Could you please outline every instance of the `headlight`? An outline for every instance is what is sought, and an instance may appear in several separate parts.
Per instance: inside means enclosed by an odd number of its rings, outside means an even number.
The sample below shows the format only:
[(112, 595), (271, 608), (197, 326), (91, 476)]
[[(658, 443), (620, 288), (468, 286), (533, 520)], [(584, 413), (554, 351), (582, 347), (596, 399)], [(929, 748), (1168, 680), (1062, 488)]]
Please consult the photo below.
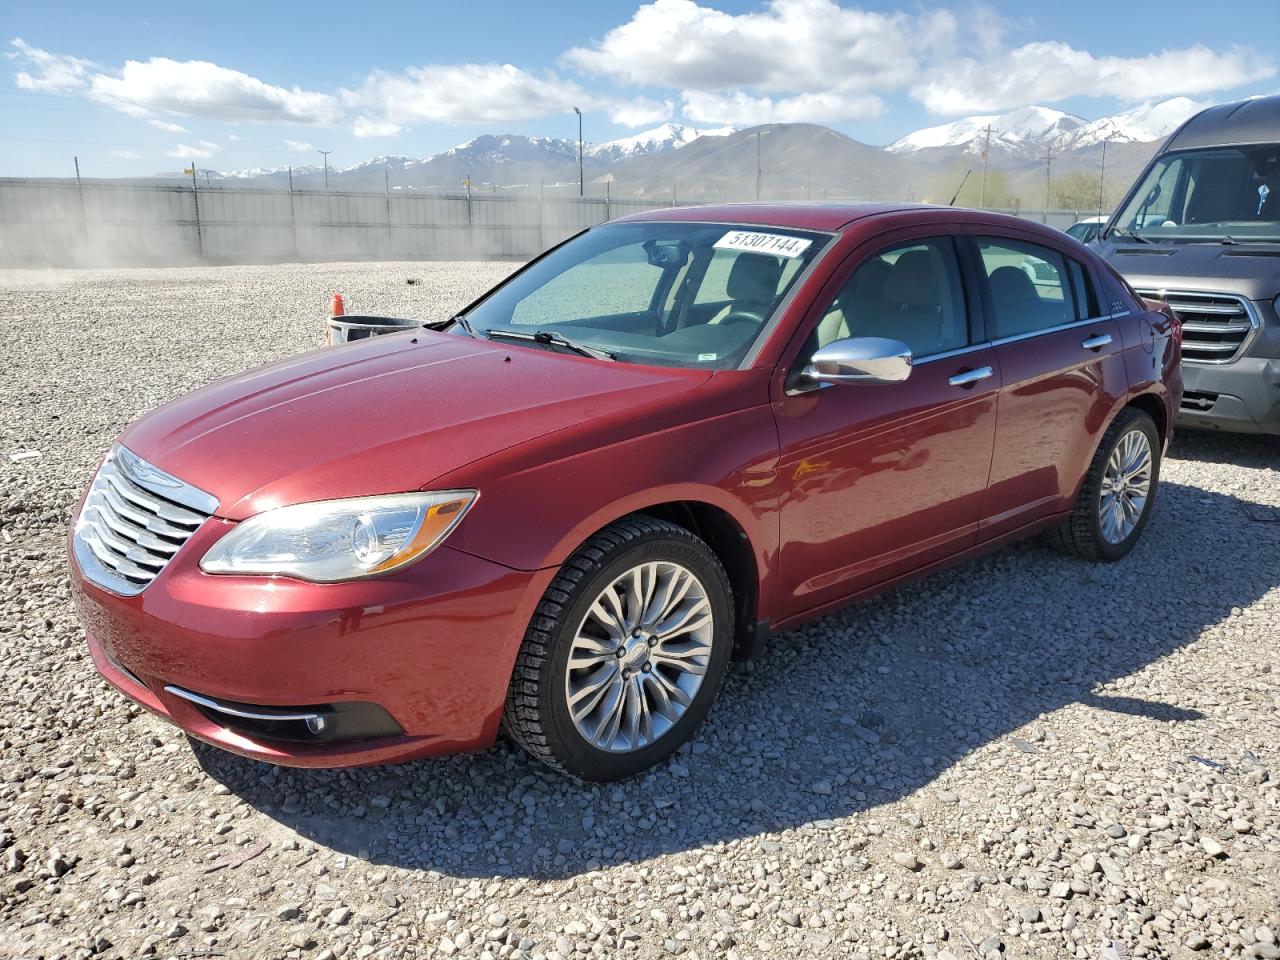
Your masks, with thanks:
[(269, 510), (242, 522), (207, 551), (199, 566), (208, 574), (284, 575), (317, 582), (334, 582), (374, 576), (396, 569), (423, 557), (441, 543), (462, 519), (479, 494), (473, 490), (402, 494), (298, 504)]

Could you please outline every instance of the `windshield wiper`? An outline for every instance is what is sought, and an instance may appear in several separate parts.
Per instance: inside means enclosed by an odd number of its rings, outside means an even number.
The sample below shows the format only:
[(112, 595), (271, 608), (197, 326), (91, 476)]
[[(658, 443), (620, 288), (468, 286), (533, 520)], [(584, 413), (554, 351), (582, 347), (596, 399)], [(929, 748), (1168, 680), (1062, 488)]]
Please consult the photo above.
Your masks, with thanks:
[(1117, 227), (1109, 231), (1109, 235), (1116, 236), (1141, 243), (1152, 244), (1156, 242), (1147, 237), (1140, 235), (1133, 231)]
[(603, 349), (575, 342), (560, 334), (541, 330), (529, 333), (521, 331), (491, 329), (487, 331), (489, 340), (503, 338), (534, 342), (541, 344), (558, 346), (587, 357), (612, 361), (617, 359), (615, 354)]
[(427, 329), (438, 331), (442, 331), (453, 325), (459, 326), (470, 336), (477, 339), (484, 339), (484, 337), (475, 330), (464, 315), (459, 314), (444, 320), (423, 323), (422, 326)]

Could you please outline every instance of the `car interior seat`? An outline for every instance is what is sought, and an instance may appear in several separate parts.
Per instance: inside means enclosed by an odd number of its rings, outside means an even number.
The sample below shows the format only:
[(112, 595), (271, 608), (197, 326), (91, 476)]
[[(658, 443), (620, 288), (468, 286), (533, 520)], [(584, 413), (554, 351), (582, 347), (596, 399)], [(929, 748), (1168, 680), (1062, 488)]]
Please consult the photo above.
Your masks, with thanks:
[(853, 336), (868, 335), (859, 327), (859, 319), (882, 309), (885, 283), (891, 268), (887, 262), (878, 257), (859, 266), (841, 290), (836, 296), (832, 307), (819, 322), (817, 329), (817, 345), (821, 346), (837, 340)]
[(784, 267), (780, 258), (763, 254), (751, 253), (740, 253), (732, 265), (726, 283), (726, 290), (731, 302), (716, 313), (708, 322), (714, 324), (722, 323), (731, 314), (742, 312), (758, 317), (760, 322), (764, 321), (772, 310)]
[(883, 296), (879, 304), (867, 311), (865, 322), (859, 317), (854, 324), (857, 335), (886, 337), (903, 341), (917, 356), (936, 352), (941, 339), (942, 307), (942, 292), (939, 285), (940, 271), (935, 267), (931, 250), (913, 249), (902, 254), (889, 270), (885, 279)]
[(1033, 331), (1043, 326), (1042, 301), (1031, 278), (1021, 268), (1009, 265), (996, 268), (989, 276), (995, 318), (996, 334), (999, 338)]

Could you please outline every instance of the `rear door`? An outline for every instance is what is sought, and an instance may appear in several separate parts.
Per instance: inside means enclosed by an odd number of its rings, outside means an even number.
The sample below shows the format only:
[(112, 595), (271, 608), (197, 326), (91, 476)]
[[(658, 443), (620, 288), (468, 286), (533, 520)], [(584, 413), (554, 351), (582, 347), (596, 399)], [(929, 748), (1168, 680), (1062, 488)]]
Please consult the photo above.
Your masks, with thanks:
[(1062, 250), (1024, 236), (988, 234), (971, 237), (971, 248), (983, 283), (988, 335), (995, 349), (1002, 378), (991, 478), (980, 524), (981, 539), (997, 537), (1023, 525), (1069, 509), (1118, 399), (1125, 393), (1126, 378), (1117, 323), (1100, 306), (1095, 283), (1088, 268)]

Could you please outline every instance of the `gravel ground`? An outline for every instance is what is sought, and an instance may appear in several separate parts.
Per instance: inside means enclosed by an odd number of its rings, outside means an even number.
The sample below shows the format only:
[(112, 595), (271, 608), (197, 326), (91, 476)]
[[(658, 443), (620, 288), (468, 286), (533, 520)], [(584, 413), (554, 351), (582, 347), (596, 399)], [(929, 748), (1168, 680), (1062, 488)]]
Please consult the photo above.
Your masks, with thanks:
[[(1280, 957), (1280, 441), (1184, 434), (1173, 445), (1156, 514), (1138, 550), (1121, 565), (1097, 566), (1066, 559), (1035, 543), (1016, 546), (777, 638), (761, 662), (736, 667), (706, 728), (675, 760), (637, 782), (588, 788), (550, 774), (504, 743), (477, 755), (343, 773), (275, 769), (198, 746), (112, 691), (94, 673), (68, 598), (62, 537), (70, 509), (110, 440), (128, 420), (196, 384), (317, 344), (328, 293), (341, 289), (353, 310), (442, 317), (509, 270), (510, 264), (416, 263), (113, 271), (0, 271), (0, 297), (15, 365), (0, 387), (0, 956), (13, 957), (475, 958), (696, 957), (898, 957), (977, 958)], [(12, 463), (9, 454), (34, 449), (40, 457)]]

